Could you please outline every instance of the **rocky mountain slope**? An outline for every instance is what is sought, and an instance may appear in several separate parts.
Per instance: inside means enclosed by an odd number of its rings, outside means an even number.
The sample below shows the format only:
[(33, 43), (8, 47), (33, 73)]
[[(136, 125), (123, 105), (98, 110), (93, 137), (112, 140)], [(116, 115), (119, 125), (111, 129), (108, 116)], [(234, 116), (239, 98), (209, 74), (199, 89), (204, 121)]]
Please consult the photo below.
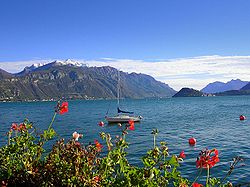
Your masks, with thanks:
[[(111, 67), (88, 67), (85, 65), (73, 61), (67, 60), (65, 61), (57, 61), (47, 64), (34, 65), (30, 67), (26, 67), (22, 72), (15, 74), (11, 74), (3, 70), (0, 70), (0, 100), (29, 100), (58, 99), (63, 97), (67, 99), (96, 99), (105, 98), (109, 99), (116, 98), (117, 94), (118, 70)], [(169, 97), (175, 94), (177, 92), (165, 84), (155, 80), (153, 77), (143, 74), (120, 72), (120, 82), (121, 92), (120, 94), (122, 98), (141, 98), (164, 97)]]

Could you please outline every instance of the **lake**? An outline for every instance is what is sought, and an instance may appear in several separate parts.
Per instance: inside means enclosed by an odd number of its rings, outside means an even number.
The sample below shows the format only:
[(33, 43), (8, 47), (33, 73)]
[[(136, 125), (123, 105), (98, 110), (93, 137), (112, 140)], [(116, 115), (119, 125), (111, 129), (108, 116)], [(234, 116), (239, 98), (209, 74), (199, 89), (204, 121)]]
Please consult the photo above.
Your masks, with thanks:
[[(234, 96), (232, 97), (215, 97), (181, 98), (151, 99), (135, 100), (121, 100), (121, 108), (130, 110), (144, 117), (143, 122), (135, 124), (135, 131), (130, 131), (125, 139), (130, 143), (128, 159), (134, 164), (141, 165), (140, 157), (144, 155), (148, 148), (152, 148), (153, 144), (153, 138), (151, 134), (152, 129), (159, 128), (159, 134), (157, 137), (157, 142), (164, 141), (168, 142), (170, 154), (179, 154), (183, 149), (187, 156), (181, 164), (181, 171), (183, 176), (187, 177), (192, 181), (198, 173), (195, 162), (200, 150), (206, 148), (211, 149), (216, 147), (219, 151), (220, 162), (210, 170), (212, 176), (224, 177), (230, 167), (229, 163), (233, 157), (238, 155), (243, 157), (245, 166), (235, 169), (229, 179), (235, 183), (244, 182), (249, 182), (250, 174), (250, 143), (249, 139), (250, 131), (250, 103), (250, 96)], [(98, 133), (102, 131), (116, 135), (120, 135), (120, 128), (116, 125), (106, 125), (102, 128), (97, 125), (99, 121), (104, 121), (104, 117), (108, 109), (110, 114), (116, 112), (116, 100), (97, 100), (95, 101), (69, 101), (69, 112), (63, 115), (58, 115), (53, 126), (57, 133), (62, 137), (66, 139), (70, 139), (74, 131), (84, 134), (84, 138), (79, 141), (87, 144), (95, 139), (101, 140)], [(0, 103), (0, 132), (1, 136), (0, 141), (1, 146), (7, 143), (7, 137), (5, 135), (13, 122), (22, 122), (23, 118), (28, 118), (40, 130), (46, 129), (51, 120), (56, 102), (17, 102), (15, 103)], [(193, 147), (189, 146), (188, 139), (193, 136), (197, 139), (197, 144)], [(248, 120), (242, 121), (238, 120), (241, 114), (246, 116)], [(206, 175), (204, 170), (204, 180)]]

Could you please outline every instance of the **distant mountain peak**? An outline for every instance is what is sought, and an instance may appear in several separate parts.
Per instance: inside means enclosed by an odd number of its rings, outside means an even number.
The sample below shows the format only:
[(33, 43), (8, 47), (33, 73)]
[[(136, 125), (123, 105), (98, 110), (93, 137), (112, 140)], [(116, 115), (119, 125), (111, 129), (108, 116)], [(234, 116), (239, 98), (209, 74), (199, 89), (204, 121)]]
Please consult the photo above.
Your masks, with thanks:
[(37, 68), (44, 65), (44, 63), (36, 63), (31, 66), (32, 67)]
[(63, 61), (59, 60), (56, 60), (48, 64), (53, 64), (58, 66), (62, 66), (67, 65), (79, 67), (86, 66), (86, 64), (79, 62), (71, 59), (67, 59)]
[(217, 81), (212, 83), (210, 83), (205, 87), (201, 90), (202, 92), (207, 93), (216, 93), (223, 92), (231, 90), (238, 90), (245, 86), (247, 83), (248, 85), (248, 81), (243, 81), (239, 79), (233, 79), (227, 82), (226, 83)]
[(10, 73), (9, 73), (2, 69), (0, 69), (0, 79), (12, 78), (10, 77), (14, 76)]
[(32, 66), (27, 66), (23, 69), (27, 71), (32, 71), (37, 68), (42, 66), (46, 64), (44, 63), (36, 63), (34, 64), (30, 65)]
[(23, 71), (20, 72), (15, 75), (20, 76), (21, 76), (37, 70), (43, 70), (47, 69), (51, 67), (58, 66), (65, 66), (80, 67), (84, 67), (87, 65), (85, 64), (71, 59), (67, 59), (63, 61), (61, 60), (55, 60), (51, 62), (47, 63), (37, 63), (33, 64), (30, 66), (26, 66)]
[(245, 82), (239, 79), (232, 79), (232, 80), (227, 82), (227, 83), (234, 82)]

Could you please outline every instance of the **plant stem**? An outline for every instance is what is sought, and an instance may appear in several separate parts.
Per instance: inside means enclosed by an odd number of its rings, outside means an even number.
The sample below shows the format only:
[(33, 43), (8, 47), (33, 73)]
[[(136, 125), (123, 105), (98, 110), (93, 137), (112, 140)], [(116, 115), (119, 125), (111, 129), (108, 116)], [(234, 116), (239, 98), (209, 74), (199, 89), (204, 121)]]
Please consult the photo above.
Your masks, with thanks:
[(230, 167), (230, 169), (227, 173), (225, 177), (221, 180), (221, 184), (223, 184), (223, 183), (230, 174), (231, 176), (231, 174), (233, 171), (235, 166), (238, 164), (239, 160), (235, 160), (237, 161), (233, 163), (233, 167)]
[[(230, 172), (228, 172), (225, 177), (221, 180), (221, 183), (222, 185), (225, 180), (230, 174)], [(218, 183), (218, 185), (219, 185), (219, 184)]]
[(154, 149), (155, 147), (156, 143), (156, 139), (154, 134)]
[(57, 112), (55, 112), (51, 122), (48, 128), (48, 131), (50, 129), (54, 121), (57, 114)]
[[(104, 176), (107, 177), (107, 173), (106, 175), (108, 164), (106, 164), (105, 171), (104, 172)], [(109, 160), (109, 156), (110, 152), (108, 152), (107, 159), (107, 163)]]
[(209, 166), (207, 166), (207, 173), (206, 186), (208, 186), (209, 178)]
[(194, 184), (200, 176), (202, 172), (202, 168), (201, 168), (199, 173), (195, 179), (192, 184)]
[[(126, 145), (126, 139), (125, 141), (126, 137), (126, 134), (124, 134), (123, 137), (124, 142)], [(123, 144), (121, 151), (123, 153), (125, 149)]]
[(11, 133), (9, 131), (8, 136), (8, 145), (10, 145), (10, 141)]
[(107, 134), (106, 136), (105, 134), (106, 143), (108, 147), (108, 153), (110, 150), (108, 140)]

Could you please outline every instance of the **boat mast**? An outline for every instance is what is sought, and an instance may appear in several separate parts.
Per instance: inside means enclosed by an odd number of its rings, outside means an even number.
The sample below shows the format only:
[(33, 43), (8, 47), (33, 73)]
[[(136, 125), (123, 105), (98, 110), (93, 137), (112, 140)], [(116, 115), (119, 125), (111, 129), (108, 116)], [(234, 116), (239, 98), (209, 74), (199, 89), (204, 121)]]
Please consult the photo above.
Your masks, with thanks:
[(119, 104), (120, 90), (120, 72), (118, 69), (118, 77), (117, 90), (117, 105), (119, 108)]

